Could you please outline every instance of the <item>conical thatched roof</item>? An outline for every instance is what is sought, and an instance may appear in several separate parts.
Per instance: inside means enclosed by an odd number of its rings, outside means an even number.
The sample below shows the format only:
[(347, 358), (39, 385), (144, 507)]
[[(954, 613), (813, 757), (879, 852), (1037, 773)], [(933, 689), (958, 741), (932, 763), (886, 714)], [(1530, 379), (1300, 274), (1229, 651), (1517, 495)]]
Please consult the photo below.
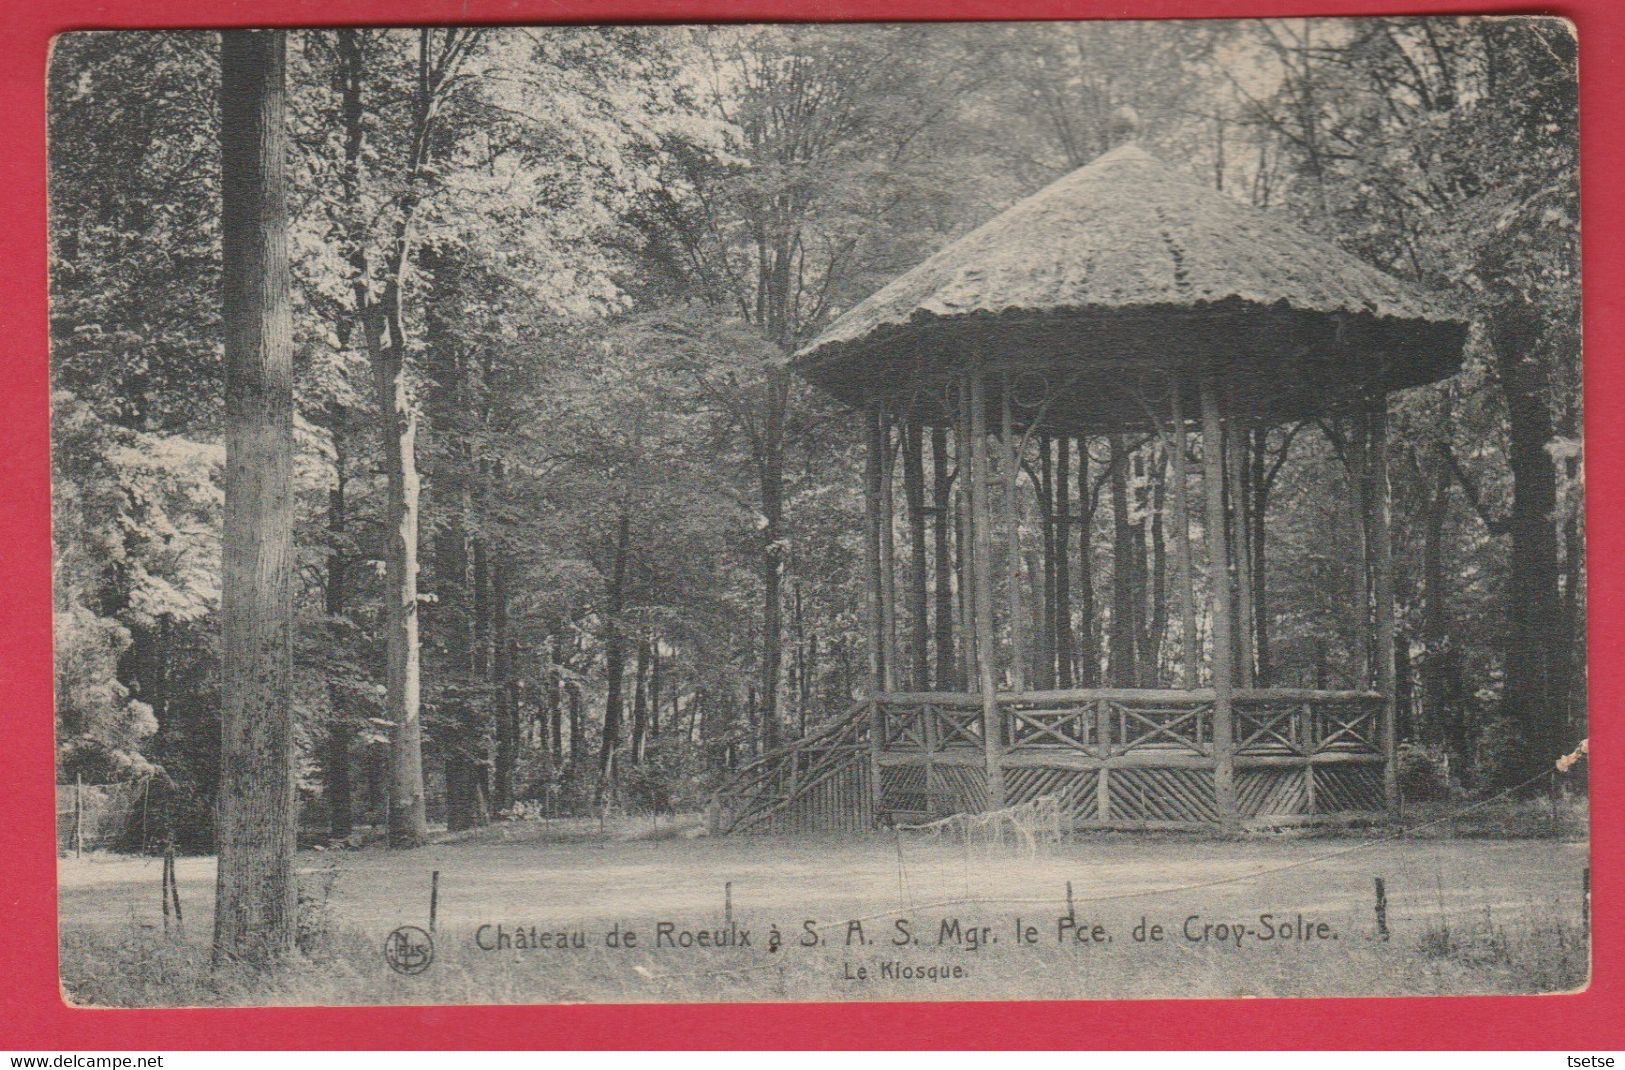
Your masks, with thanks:
[(910, 400), (926, 419), (940, 419), (941, 382), (956, 371), (975, 366), (1041, 384), (1058, 395), (1042, 422), (1059, 430), (1112, 430), (1144, 422), (1146, 397), (1165, 396), (1171, 368), (1212, 367), (1240, 410), (1265, 422), (1350, 406), (1364, 395), (1434, 381), (1458, 367), (1465, 328), (1462, 319), (1437, 300), (1277, 216), (1248, 206), (1197, 182), (1130, 142), (1065, 176), (943, 249), (850, 310), (796, 357), (795, 366), (812, 381), (852, 404), (883, 398)]

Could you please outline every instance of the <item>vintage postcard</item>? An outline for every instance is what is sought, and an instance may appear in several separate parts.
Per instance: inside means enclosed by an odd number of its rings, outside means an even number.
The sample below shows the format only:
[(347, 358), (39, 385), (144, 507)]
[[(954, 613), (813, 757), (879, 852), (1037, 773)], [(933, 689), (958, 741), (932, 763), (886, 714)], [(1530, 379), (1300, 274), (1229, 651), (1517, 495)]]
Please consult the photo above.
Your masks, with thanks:
[(1590, 945), (1576, 35), (1561, 18), (1409, 17), (1216, 21), (372, 28), (65, 33), (48, 61), (49, 206), (60, 986), (79, 1006), (1066, 999), (1574, 992), (1589, 983)]

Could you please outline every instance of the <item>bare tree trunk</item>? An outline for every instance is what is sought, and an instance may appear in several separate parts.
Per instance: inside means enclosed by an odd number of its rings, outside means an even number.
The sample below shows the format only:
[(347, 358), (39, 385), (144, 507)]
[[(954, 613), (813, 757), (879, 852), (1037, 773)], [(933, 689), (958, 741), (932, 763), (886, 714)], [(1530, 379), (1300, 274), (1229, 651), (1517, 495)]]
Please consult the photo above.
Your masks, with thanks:
[(520, 745), (519, 707), (514, 668), (517, 646), (511, 634), (509, 621), (508, 562), (503, 555), (492, 553), (491, 558), (491, 583), (492, 643), (491, 679), (496, 701), (496, 742), (492, 803), (494, 809), (503, 810), (512, 807), (516, 799), (515, 773)]
[(635, 658), (634, 673), (632, 729), (630, 759), (633, 764), (642, 764), (647, 736), (649, 707), (648, 702), (647, 679), (650, 668), (650, 645), (647, 629), (640, 629)]
[(617, 524), (607, 604), (605, 645), (607, 685), (604, 724), (599, 757), (599, 780), (595, 801), (602, 802), (612, 774), (614, 752), (620, 744), (625, 664), (625, 641), (623, 615), (625, 610), (627, 573), (630, 542), (630, 514), (623, 505)]
[[(328, 414), (334, 457), (334, 483), (329, 492), (328, 530), (330, 542), (324, 590), (326, 613), (332, 623), (338, 621), (345, 613), (348, 558), (344, 544), (347, 522), (346, 506), (347, 412), (342, 406), (334, 405)], [(353, 828), (350, 748), (353, 730), (348, 718), (347, 696), (337, 680), (328, 679), (327, 688), (330, 708), (325, 763), (325, 795), (328, 811), (330, 836), (341, 840), (351, 835)]]
[(294, 746), (292, 705), (293, 529), (293, 373), (286, 218), (285, 33), (229, 31), (221, 35), (222, 250), (223, 254), (227, 453), (224, 532), (221, 774), (217, 817), (218, 863), (213, 951), (215, 962), (273, 963), (293, 952), (296, 929)]
[(564, 699), (563, 690), (563, 658), (564, 650), (563, 637), (556, 627), (550, 638), (550, 662), (547, 683), (547, 702), (548, 718), (547, 731), (550, 738), (549, 750), (554, 766), (561, 766), (565, 760), (563, 744)]
[(381, 622), (386, 648), (385, 717), (391, 721), (390, 756), (389, 845), (400, 848), (418, 847), (428, 836), (423, 785), (417, 582), (418, 475), (415, 464), (416, 416), (409, 402), (404, 365), (404, 332), (401, 319), (399, 277), (405, 254), (404, 243), (398, 244), (380, 302), (373, 302), (359, 197), (360, 170), (365, 153), (360, 87), (364, 64), (360, 30), (344, 29), (336, 32), (343, 77), (344, 166), (341, 179), (346, 207), (350, 263), (355, 273), (355, 298), (370, 363), (374, 373), (382, 467), (387, 479), (384, 525), (385, 576)]

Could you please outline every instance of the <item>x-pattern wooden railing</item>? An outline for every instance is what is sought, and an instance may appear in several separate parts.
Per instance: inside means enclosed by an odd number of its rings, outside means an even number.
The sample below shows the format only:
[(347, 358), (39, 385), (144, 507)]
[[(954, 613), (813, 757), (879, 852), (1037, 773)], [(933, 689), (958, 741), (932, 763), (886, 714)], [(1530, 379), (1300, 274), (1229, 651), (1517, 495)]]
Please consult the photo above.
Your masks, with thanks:
[(926, 708), (934, 729), (934, 750), (963, 744), (980, 748), (983, 744), (981, 711), (977, 709), (961, 709), (932, 704)]
[(1030, 709), (1014, 706), (1006, 711), (1011, 747), (1057, 745), (1094, 752), (1099, 741), (1098, 721), (1100, 706), (1091, 702), (1077, 707), (1054, 709)]
[(1380, 699), (1357, 699), (1314, 704), (1312, 711), (1314, 726), (1314, 745), (1316, 750), (1347, 749), (1377, 749), (1381, 710)]
[(1110, 702), (1108, 707), (1115, 722), (1113, 736), (1115, 751), (1122, 752), (1143, 747), (1170, 745), (1189, 749), (1203, 755), (1210, 754), (1212, 705), (1205, 701), (1186, 708), (1139, 708), (1119, 702)]
[(1238, 703), (1235, 709), (1233, 730), (1237, 752), (1258, 751), (1284, 751), (1295, 754), (1303, 754), (1307, 748), (1305, 736), (1308, 721), (1313, 717), (1309, 704), (1295, 703), (1287, 705)]

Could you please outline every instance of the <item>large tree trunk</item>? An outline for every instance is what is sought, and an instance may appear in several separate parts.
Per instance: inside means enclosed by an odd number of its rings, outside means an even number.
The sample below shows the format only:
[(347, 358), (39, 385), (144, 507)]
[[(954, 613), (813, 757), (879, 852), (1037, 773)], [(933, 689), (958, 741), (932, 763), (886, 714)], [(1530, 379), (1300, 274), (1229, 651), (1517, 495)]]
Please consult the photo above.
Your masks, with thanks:
[(415, 459), (416, 414), (409, 403), (400, 333), (391, 329), (385, 342), (386, 325), (391, 319), (377, 309), (366, 328), (375, 371), (381, 450), (386, 477), (384, 609), (381, 622), (386, 641), (386, 679), (385, 716), (391, 723), (391, 795), (389, 845), (396, 848), (417, 847), (428, 838), (423, 782), (418, 592), (417, 588), (419, 479)]
[(1518, 301), (1498, 309), (1490, 318), (1490, 334), (1509, 419), (1509, 465), (1513, 478), (1510, 573), (1506, 592), (1509, 624), (1503, 702), (1504, 715), (1516, 726), (1516, 741), (1505, 741), (1505, 752), (1492, 756), (1492, 775), (1500, 785), (1519, 782), (1550, 766), (1556, 756), (1572, 748), (1573, 741), (1564, 738), (1569, 638), (1564, 632), (1558, 566), (1556, 468), (1547, 450), (1554, 433), (1537, 354), (1540, 312)]
[[(380, 302), (373, 302), (366, 246), (366, 226), (359, 199), (360, 171), (365, 154), (361, 83), (364, 67), (361, 31), (345, 28), (335, 34), (341, 65), (344, 163), (340, 178), (346, 217), (348, 258), (354, 273), (355, 304), (374, 376), (382, 466), (387, 478), (384, 524), (384, 604), (380, 623), (386, 644), (386, 685), (384, 715), (390, 722), (389, 844), (393, 847), (413, 848), (427, 840), (427, 827), (422, 771), (417, 589), (417, 519), (419, 482), (415, 464), (416, 417), (409, 403), (404, 366), (404, 333), (400, 311), (399, 262), (393, 264)], [(404, 256), (404, 246), (397, 251), (397, 261)]]
[(292, 351), (286, 218), (285, 33), (229, 31), (221, 37), (222, 248), (223, 255), (227, 460), (225, 480), (221, 774), (218, 807), (218, 861), (213, 951), (216, 964), (234, 961), (269, 964), (293, 952), (296, 929), (294, 746), (292, 700), (293, 434)]

